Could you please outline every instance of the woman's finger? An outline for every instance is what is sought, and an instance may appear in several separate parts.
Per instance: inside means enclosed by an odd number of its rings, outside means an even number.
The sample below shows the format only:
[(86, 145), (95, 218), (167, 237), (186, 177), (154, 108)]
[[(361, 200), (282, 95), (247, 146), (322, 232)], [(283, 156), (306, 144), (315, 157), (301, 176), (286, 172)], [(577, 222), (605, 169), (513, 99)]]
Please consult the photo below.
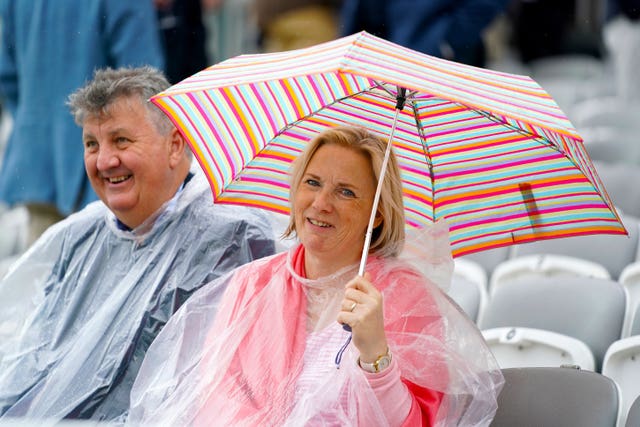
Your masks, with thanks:
[(355, 311), (354, 310), (357, 306), (357, 302), (352, 299), (349, 299), (345, 298), (342, 303), (342, 311), (351, 312)]
[(387, 344), (384, 329), (382, 295), (371, 282), (371, 277), (369, 273), (365, 273), (363, 277), (358, 276), (346, 284), (345, 294), (337, 320), (344, 325), (348, 325), (351, 329), (354, 344), (365, 361), (382, 351), (386, 349)]

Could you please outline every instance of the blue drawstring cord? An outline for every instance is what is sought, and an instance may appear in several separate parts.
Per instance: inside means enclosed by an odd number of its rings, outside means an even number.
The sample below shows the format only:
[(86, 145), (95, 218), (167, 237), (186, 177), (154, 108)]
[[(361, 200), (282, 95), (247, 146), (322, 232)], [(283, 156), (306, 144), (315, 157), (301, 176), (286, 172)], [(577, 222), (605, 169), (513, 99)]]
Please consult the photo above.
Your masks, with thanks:
[[(336, 356), (334, 361), (337, 369), (339, 369), (342, 358), (343, 355), (351, 341), (352, 337), (352, 333), (351, 335), (350, 333), (346, 341), (339, 350)], [(342, 328), (346, 331), (351, 332), (351, 328), (348, 324), (344, 324)]]

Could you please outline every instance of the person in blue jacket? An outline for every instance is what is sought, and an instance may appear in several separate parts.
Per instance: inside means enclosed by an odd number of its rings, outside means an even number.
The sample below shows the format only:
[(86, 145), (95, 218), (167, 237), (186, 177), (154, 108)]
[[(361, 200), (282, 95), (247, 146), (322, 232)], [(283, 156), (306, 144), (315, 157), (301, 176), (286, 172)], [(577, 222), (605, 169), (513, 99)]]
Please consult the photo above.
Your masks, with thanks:
[(165, 64), (155, 11), (151, 0), (0, 0), (0, 18), (2, 25), (0, 49), (0, 101), (13, 118), (13, 128), (8, 140), (0, 173), (0, 201), (10, 206), (25, 205), (29, 211), (30, 223), (29, 243), (33, 242), (51, 224), (80, 209), (96, 198), (85, 173), (82, 152), (80, 148), (81, 130), (74, 122), (65, 104), (67, 96), (91, 78), (95, 68), (146, 65), (162, 69)]
[(509, 0), (344, 0), (341, 12), (341, 20), (343, 35), (349, 35), (363, 30), (390, 41), (427, 54), (475, 66), (484, 66), (486, 57), (482, 34), (495, 18), (506, 9)]

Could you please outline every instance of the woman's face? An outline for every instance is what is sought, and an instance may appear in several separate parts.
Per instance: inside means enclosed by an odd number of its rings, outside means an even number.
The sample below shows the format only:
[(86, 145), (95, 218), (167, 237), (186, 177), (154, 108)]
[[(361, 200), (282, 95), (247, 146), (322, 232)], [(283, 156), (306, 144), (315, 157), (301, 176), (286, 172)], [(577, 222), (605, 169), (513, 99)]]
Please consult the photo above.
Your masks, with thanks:
[(328, 144), (320, 147), (310, 161), (295, 194), (293, 202), (296, 232), (305, 249), (306, 256), (323, 263), (324, 267), (332, 266), (337, 268), (357, 262), (360, 258), (363, 249), (364, 239), (372, 207), (376, 184), (369, 159), (366, 155), (357, 151), (337, 145)]

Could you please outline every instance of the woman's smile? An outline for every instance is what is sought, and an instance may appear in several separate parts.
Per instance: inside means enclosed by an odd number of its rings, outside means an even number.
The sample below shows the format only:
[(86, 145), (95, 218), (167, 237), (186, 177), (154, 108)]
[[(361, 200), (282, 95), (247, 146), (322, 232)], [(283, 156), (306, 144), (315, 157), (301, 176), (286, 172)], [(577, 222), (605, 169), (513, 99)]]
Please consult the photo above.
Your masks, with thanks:
[(339, 267), (357, 262), (362, 252), (365, 234), (371, 212), (375, 190), (375, 179), (368, 156), (353, 149), (334, 144), (320, 146), (310, 161), (295, 195), (294, 212), (298, 237), (305, 247), (307, 262), (321, 262), (325, 267), (330, 265)]

